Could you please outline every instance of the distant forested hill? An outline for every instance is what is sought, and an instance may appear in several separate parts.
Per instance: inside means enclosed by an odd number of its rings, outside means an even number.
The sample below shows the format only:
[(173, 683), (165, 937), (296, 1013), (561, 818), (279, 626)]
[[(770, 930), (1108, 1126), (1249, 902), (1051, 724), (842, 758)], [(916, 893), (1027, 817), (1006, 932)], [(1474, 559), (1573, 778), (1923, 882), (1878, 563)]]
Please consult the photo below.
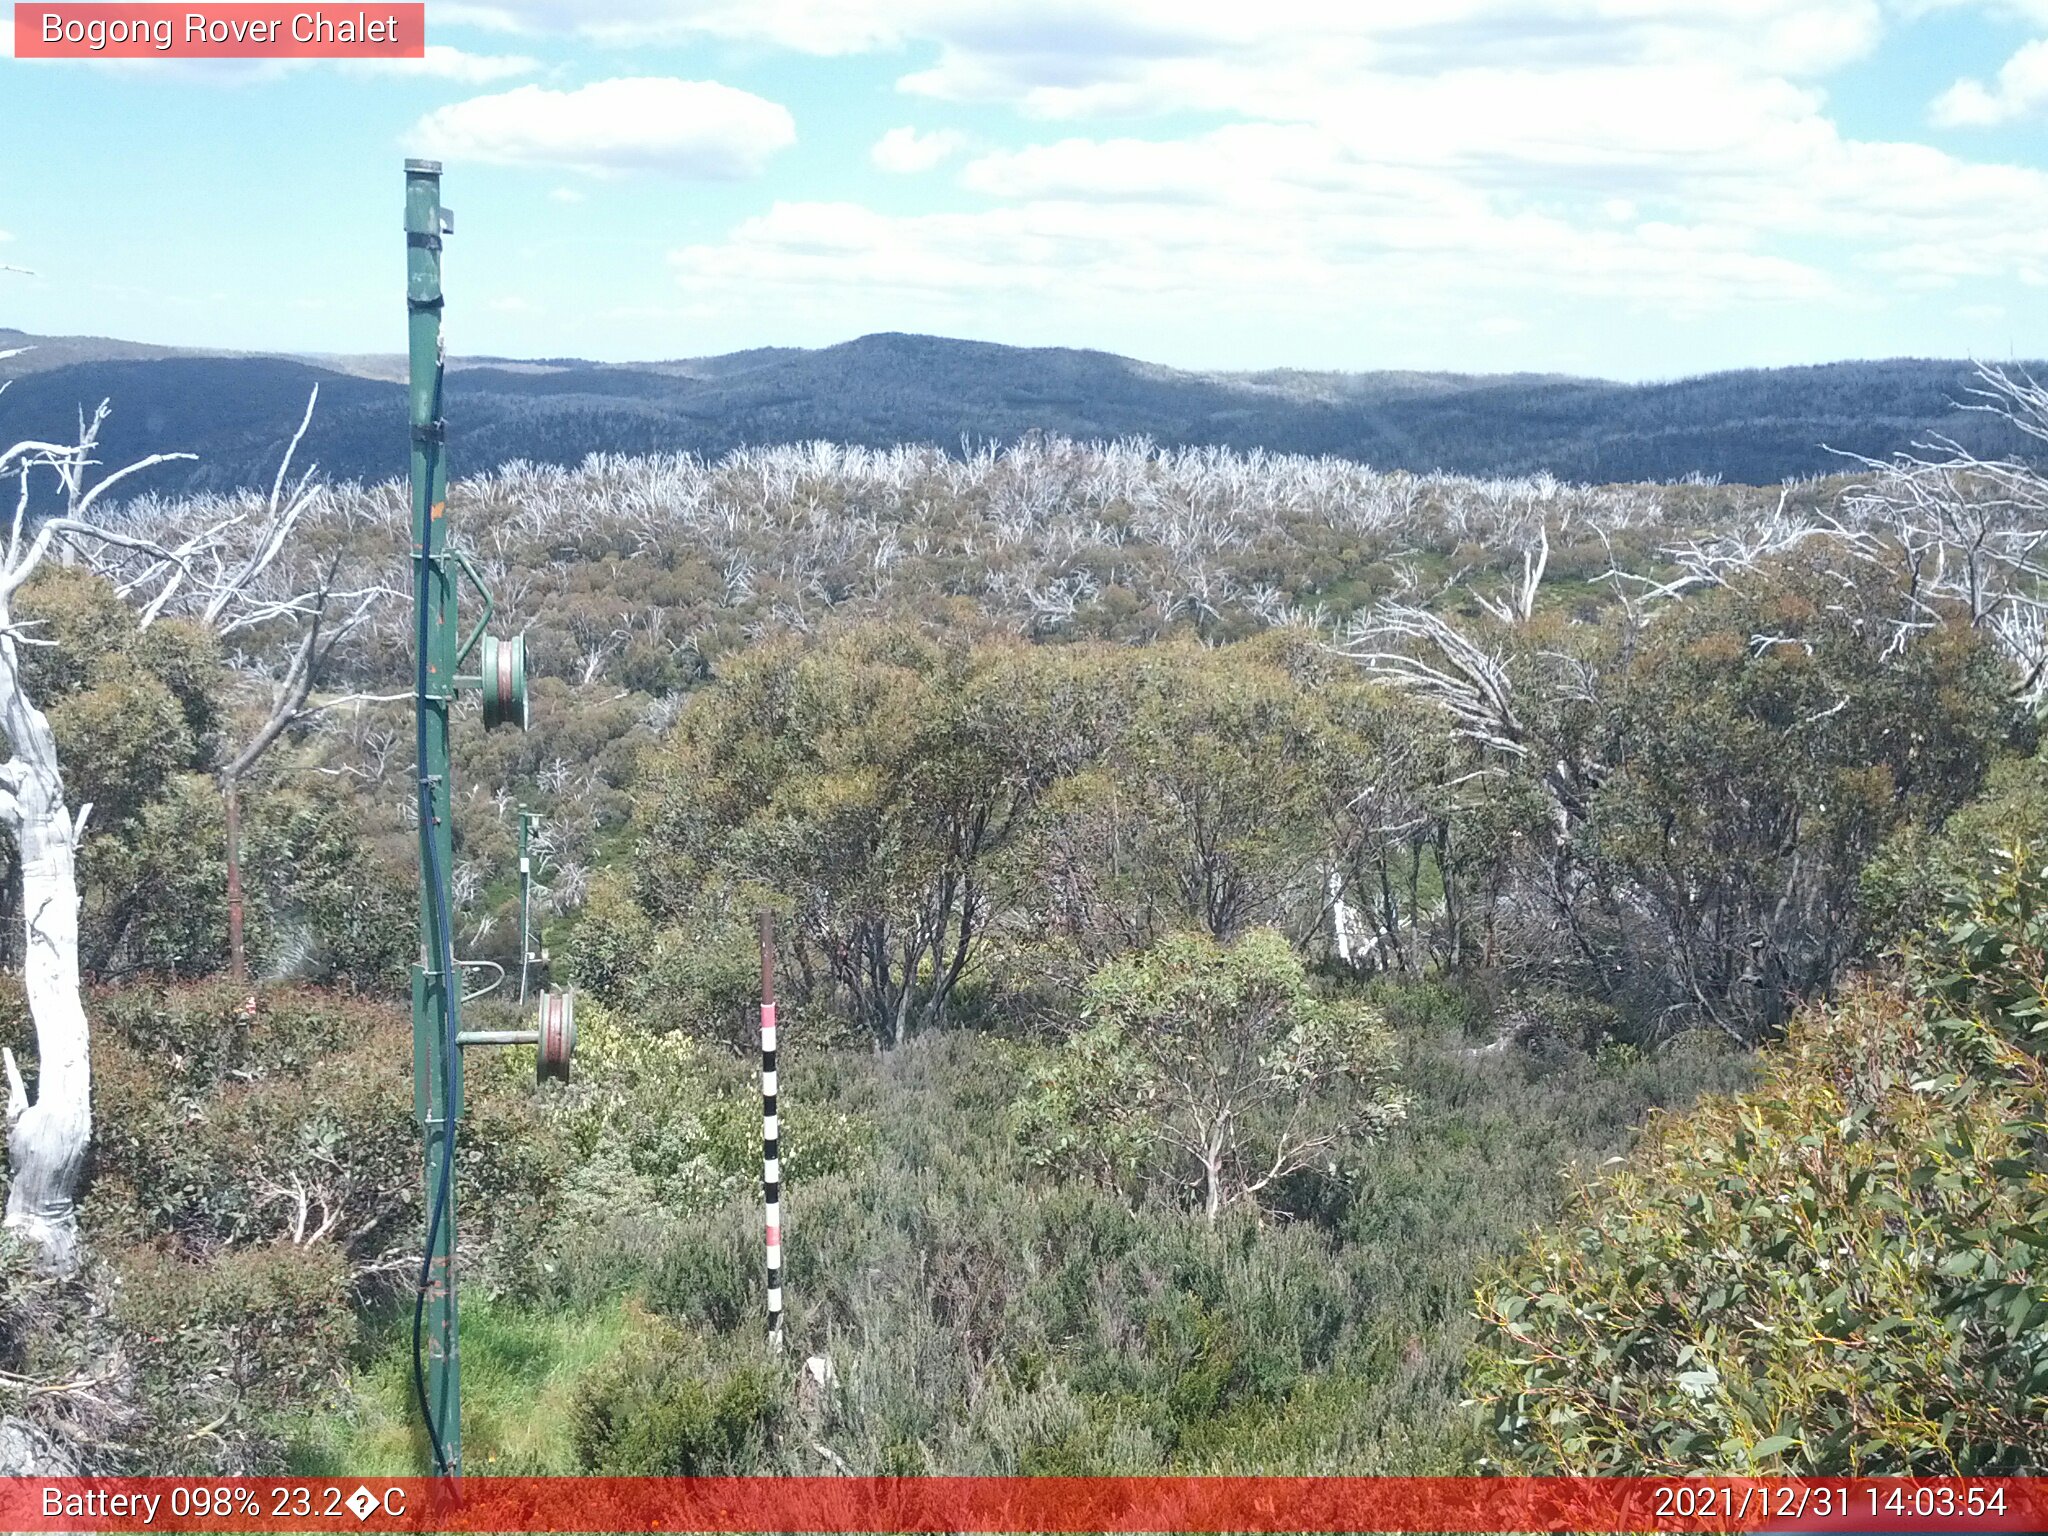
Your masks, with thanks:
[[(1827, 447), (1883, 456), (1939, 432), (1989, 453), (2021, 448), (2000, 421), (1959, 408), (1973, 379), (1969, 363), (1905, 359), (1735, 372), (1643, 386), (1546, 375), (1273, 372), (1237, 375), (1184, 373), (1097, 351), (1017, 348), (923, 336), (881, 333), (819, 350), (768, 348), (711, 358), (629, 365), (478, 359), (450, 374), (448, 407), (456, 473), (517, 458), (572, 464), (591, 452), (724, 451), (738, 446), (818, 439), (874, 446), (917, 441), (955, 449), (1041, 431), (1083, 438), (1148, 437), (1160, 443), (1341, 455), (1380, 467), (1490, 475), (1546, 471), (1582, 482), (1676, 480), (1695, 473), (1754, 485), (1843, 467)], [(382, 479), (404, 472), (403, 394), (395, 358), (310, 359), (193, 353), (90, 338), (34, 338), (0, 329), (0, 348), (35, 347), (0, 364), (0, 442), (72, 431), (77, 409), (111, 397), (116, 409), (103, 443), (109, 461), (167, 449), (197, 452), (198, 464), (161, 470), (151, 484), (167, 492), (266, 483), (312, 383), (322, 384), (322, 404), (308, 448), (334, 478)]]

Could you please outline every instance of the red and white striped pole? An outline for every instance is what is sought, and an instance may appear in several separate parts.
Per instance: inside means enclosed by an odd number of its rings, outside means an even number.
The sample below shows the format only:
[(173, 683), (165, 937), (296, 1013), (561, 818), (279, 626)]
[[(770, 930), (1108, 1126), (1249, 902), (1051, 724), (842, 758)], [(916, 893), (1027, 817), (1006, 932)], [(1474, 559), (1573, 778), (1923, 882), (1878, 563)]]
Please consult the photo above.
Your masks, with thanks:
[(768, 1336), (772, 1349), (782, 1347), (782, 1316), (781, 1181), (777, 1095), (777, 1027), (774, 989), (775, 945), (773, 913), (764, 910), (759, 917), (762, 979), (761, 1008), (761, 1078), (763, 1109), (763, 1186), (765, 1225)]

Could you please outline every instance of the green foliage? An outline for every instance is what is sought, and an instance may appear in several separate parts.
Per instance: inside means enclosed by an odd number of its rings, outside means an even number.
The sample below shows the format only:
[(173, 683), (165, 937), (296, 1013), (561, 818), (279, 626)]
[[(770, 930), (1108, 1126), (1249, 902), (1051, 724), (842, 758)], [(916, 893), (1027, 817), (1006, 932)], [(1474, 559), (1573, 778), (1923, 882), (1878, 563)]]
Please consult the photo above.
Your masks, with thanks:
[(779, 902), (791, 918), (793, 1003), (848, 1019), (884, 1044), (945, 1019), (960, 986), (976, 989), (979, 1020), (1042, 1025), (1099, 964), (1184, 928), (1227, 941), (1254, 926), (1276, 926), (1304, 949), (1322, 950), (1336, 899), (1345, 901), (1352, 948), (1390, 971), (1504, 969), (1610, 1012), (1568, 1033), (1640, 1037), (1701, 1017), (1745, 1040), (1770, 1036), (1796, 1001), (1824, 989), (1863, 948), (1857, 884), (1875, 849), (1957, 811), (2019, 728), (1996, 649), (1965, 624), (1926, 626), (1893, 643), (1885, 582), (1842, 601), (1832, 555), (1763, 565), (1734, 586), (1688, 600), (1641, 632), (1552, 611), (1474, 631), (1492, 649), (1517, 712), (1510, 745), (1477, 755), (1441, 712), (1378, 687), (1300, 636), (1279, 632), (1227, 647), (1024, 647), (958, 626), (855, 625), (762, 648), (731, 665), (683, 711), (643, 794), (635, 908), (607, 895), (587, 968), (617, 995), (719, 1035), (745, 992), (742, 929), (756, 905)]
[(78, 1275), (58, 1280), (35, 1269), (30, 1253), (7, 1234), (0, 1242), (0, 1412), (25, 1420), (86, 1465), (110, 1474), (231, 1474), (276, 1466), (282, 1425), (331, 1392), (335, 1367), (355, 1338), (348, 1269), (331, 1245), (257, 1244), (193, 1263), (170, 1243), (103, 1247)]
[(303, 789), (283, 788), (245, 797), (244, 882), (252, 897), (251, 943), (255, 954), (277, 969), (375, 995), (403, 995), (417, 944), (417, 875), (412, 866), (388, 856), (367, 838), (362, 817), (349, 803)]
[(213, 780), (199, 773), (178, 773), (115, 836), (89, 841), (84, 873), (92, 883), (98, 909), (108, 914), (108, 932), (121, 931), (132, 966), (170, 976), (207, 974), (225, 960), (227, 916), (224, 805)]
[(661, 920), (704, 911), (733, 919), (770, 899), (793, 910), (799, 974), (811, 972), (880, 1043), (899, 1044), (909, 1029), (937, 1024), (984, 941), (1003, 859), (1058, 758), (1082, 748), (1059, 728), (1065, 699), (1051, 702), (1032, 674), (1043, 658), (1023, 648), (924, 635), (905, 626), (847, 631), (814, 648), (782, 643), (747, 654), (686, 714), (659, 758), (639, 869), (641, 902)]
[[(195, 625), (167, 618), (142, 628), (136, 611), (107, 580), (82, 568), (45, 564), (14, 603), (17, 619), (39, 643), (22, 649), (23, 683), (51, 723), (72, 814), (91, 806), (80, 857), (82, 961), (94, 971), (156, 966), (190, 971), (211, 968), (225, 932), (223, 899), (204, 887), (218, 873), (219, 809), (196, 774), (206, 767), (225, 675), (213, 638)], [(0, 932), (20, 925), (12, 847), (0, 896)]]
[(591, 893), (576, 929), (574, 946), (566, 967), (567, 978), (592, 997), (610, 1006), (628, 1003), (654, 937), (654, 925), (634, 901), (626, 880), (609, 872), (593, 882)]
[[(682, 1033), (653, 1034), (599, 1005), (580, 1006), (576, 1076), (565, 1090), (548, 1095), (545, 1112), (571, 1158), (561, 1192), (561, 1221), (537, 1248), (552, 1289), (581, 1299), (615, 1290), (622, 1276), (651, 1264), (662, 1242), (677, 1226), (719, 1207), (744, 1188), (758, 1189), (761, 1167), (761, 1116), (757, 1076)], [(860, 1166), (871, 1157), (872, 1127), (853, 1117), (821, 1108), (791, 1119), (780, 1152), (789, 1179), (817, 1177)]]
[(1608, 998), (1639, 1019), (1682, 1009), (1747, 1038), (1768, 1037), (1798, 1000), (1821, 992), (1859, 950), (1857, 883), (1865, 863), (1887, 838), (1911, 822), (1937, 823), (1974, 794), (1995, 755), (2016, 730), (2005, 663), (1982, 634), (1962, 624), (1942, 624), (1893, 638), (1896, 594), (1883, 578), (1845, 581), (1828, 554), (1790, 557), (1665, 614), (1626, 655), (1605, 663), (1617, 676), (1591, 700), (1565, 710), (1543, 752), (1582, 764), (1564, 803), (1574, 819), (1564, 851), (1581, 868), (1586, 895), (1571, 917), (1571, 940), (1609, 971)]
[(2048, 760), (2038, 754), (2004, 758), (1991, 766), (1980, 795), (1939, 823), (1917, 820), (1898, 828), (1865, 866), (1859, 881), (1859, 902), (1872, 953), (1885, 949), (1938, 924), (1946, 895), (1980, 871), (1990, 853), (2019, 846), (2048, 845)]
[(1871, 984), (1803, 1017), (1767, 1060), (1758, 1088), (1659, 1124), (1627, 1165), (1575, 1194), (1568, 1225), (1544, 1236), (1479, 1294), (1490, 1337), (1475, 1378), (1509, 1462), (1524, 1469), (1621, 1474), (1761, 1470), (1823, 1474), (2024, 1472), (2048, 1465), (2048, 1298), (2041, 1253), (2048, 1240), (2048, 1084), (2037, 1053), (2048, 1008), (2048, 884), (2032, 852), (1957, 895), (1953, 919), (1914, 951), (1907, 990)]
[(1275, 1202), (1293, 1176), (1313, 1172), (1337, 1178), (1360, 1146), (1401, 1117), (1405, 1101), (1385, 1085), (1393, 1064), (1393, 1040), (1376, 1010), (1358, 1000), (1318, 998), (1291, 947), (1276, 933), (1256, 930), (1227, 948), (1202, 935), (1173, 935), (1146, 952), (1103, 966), (1085, 992), (1082, 1029), (1038, 1069), (1018, 1110), (1019, 1133), (1041, 1165), (1094, 1172), (1114, 1185), (1134, 1176), (1170, 1194), (1191, 1193), (1212, 1221), (1227, 1207)]
[[(643, 1337), (642, 1314), (615, 1300), (579, 1310), (539, 1309), (468, 1286), (460, 1310), (465, 1468), (488, 1475), (570, 1476), (581, 1469), (569, 1429), (574, 1422), (581, 1386), (587, 1376)], [(376, 1355), (340, 1394), (311, 1398), (301, 1409), (319, 1407), (290, 1424), (287, 1463), (293, 1475), (317, 1477), (407, 1476), (421, 1473), (430, 1454), (418, 1418), (410, 1352), (410, 1307), (380, 1313), (378, 1319), (398, 1346)]]
[(141, 1240), (168, 1231), (196, 1258), (261, 1242), (333, 1241), (356, 1263), (368, 1267), (403, 1240), (417, 1205), (417, 1132), (411, 1114), (409, 1030), (388, 1012), (284, 988), (257, 993), (254, 1012), (245, 1009), (246, 990), (218, 984), (199, 988), (130, 988), (107, 995), (95, 1018), (96, 1098), (104, 1129), (96, 1143), (96, 1172), (86, 1212), (89, 1228)]
[(1380, 789), (1395, 777), (1412, 794), (1449, 771), (1444, 731), (1298, 634), (1278, 633), (1222, 649), (1068, 647), (1059, 673), (1094, 699), (1081, 730), (1088, 751), (1049, 785), (1032, 831), (1022, 915), (1073, 956), (1029, 957), (1077, 985), (1092, 966), (1178, 929), (1197, 929), (1227, 942), (1252, 926), (1274, 925), (1305, 941), (1323, 924), (1326, 868), (1347, 863), (1376, 870), (1371, 832), (1390, 812)]
[(1325, 851), (1323, 773), (1335, 736), (1324, 695), (1306, 688), (1249, 647), (1230, 654), (1166, 648), (1093, 657), (1092, 680), (1107, 696), (1098, 735), (1101, 766), (1069, 779), (1044, 831), (1053, 875), (1046, 886), (1067, 908), (1056, 916), (1084, 938), (1123, 927), (1126, 947), (1168, 928), (1194, 926), (1227, 943), (1254, 924), (1273, 921)]
[[(141, 1470), (251, 1471), (279, 1466), (293, 1422), (334, 1390), (336, 1365), (358, 1340), (360, 1307), (396, 1286), (418, 1239), (421, 1210), (418, 1134), (412, 1113), (410, 1026), (394, 1009), (301, 987), (242, 988), (213, 984), (111, 989), (92, 998), (97, 1134), (93, 1175), (80, 1218), (99, 1258), (59, 1313), (84, 1357), (118, 1362), (105, 1394), (111, 1418), (94, 1433), (97, 1464)], [(534, 1110), (530, 1085), (485, 1069), (468, 1075), (464, 1124), (467, 1263), (476, 1279), (521, 1271), (562, 1173), (556, 1142)]]
[[(225, 809), (212, 774), (228, 710), (231, 677), (209, 632), (189, 621), (161, 617), (144, 629), (136, 611), (106, 580), (80, 568), (46, 564), (23, 590), (16, 609), (42, 644), (24, 650), (24, 683), (51, 721), (72, 813), (91, 807), (80, 852), (81, 960), (88, 973), (202, 976), (225, 966), (227, 946)], [(391, 866), (366, 837), (363, 809), (342, 796), (244, 785), (245, 912), (254, 963), (388, 994), (402, 989), (414, 941), (411, 869)], [(0, 892), (0, 945), (19, 924), (17, 882), (11, 870)]]
[(738, 1367), (708, 1379), (703, 1363), (672, 1342), (654, 1339), (624, 1351), (586, 1381), (578, 1397), (571, 1433), (579, 1460), (590, 1473), (615, 1476), (683, 1476), (730, 1475), (755, 1468), (784, 1410), (787, 1386), (781, 1373), (760, 1365)]
[(734, 1213), (745, 1202), (730, 1202), (716, 1211), (714, 1220), (692, 1223), (671, 1234), (652, 1265), (646, 1287), (647, 1302), (655, 1311), (719, 1333), (735, 1333), (763, 1317), (765, 1304), (760, 1249), (754, 1223)]
[[(1464, 1023), (1389, 989), (1375, 1001), (1404, 1028), (1404, 1082), (1416, 1104), (1343, 1186), (1287, 1224), (1227, 1211), (1216, 1223), (1043, 1171), (1010, 1136), (1007, 1112), (1033, 1068), (1035, 1053), (980, 1035), (920, 1036), (899, 1052), (792, 1047), (784, 1070), (785, 1134), (842, 1116), (868, 1134), (866, 1156), (788, 1179), (785, 1195), (787, 1342), (780, 1366), (764, 1371), (758, 1192), (748, 1178), (732, 1196), (678, 1221), (637, 1206), (615, 1226), (564, 1214), (546, 1271), (516, 1294), (465, 1305), (465, 1357), (504, 1358), (477, 1385), (475, 1453), (500, 1457), (492, 1470), (671, 1467), (665, 1443), (709, 1470), (879, 1473), (1458, 1472), (1478, 1453), (1459, 1401), (1461, 1363), (1475, 1328), (1466, 1306), (1478, 1273), (1556, 1204), (1560, 1163), (1601, 1158), (1624, 1144), (1643, 1111), (1741, 1080), (1743, 1060), (1723, 1048), (1662, 1050), (1603, 1074), (1582, 1059), (1465, 1055)], [(374, 1359), (302, 1437), (331, 1466), (417, 1471), (424, 1453), (407, 1436), (407, 1319), (380, 1324)], [(704, 1052), (704, 1069), (744, 1098), (752, 1072)], [(833, 1360), (835, 1384), (809, 1390), (796, 1366), (815, 1353)], [(588, 1461), (558, 1437), (573, 1422), (589, 1424)], [(672, 1442), (632, 1432), (643, 1413), (669, 1426)]]
[[(1198, 648), (1024, 647), (952, 628), (933, 636), (898, 626), (862, 626), (750, 653), (694, 701), (656, 757), (644, 797), (635, 902), (604, 882), (574, 946), (576, 972), (658, 1024), (726, 1038), (752, 990), (751, 909), (771, 901), (790, 914), (785, 987), (796, 1007), (843, 1016), (884, 1044), (945, 1019), (959, 996), (974, 994), (986, 1017), (1009, 1022), (1059, 1007), (1054, 997), (1104, 961), (1182, 927), (1230, 940), (1254, 925), (1277, 924), (1306, 939), (1322, 926), (1325, 868), (1387, 811), (1357, 794), (1355, 775), (1411, 742), (1421, 722), (1355, 676), (1278, 643)], [(1450, 761), (1437, 751), (1417, 772), (1450, 774)]]
[(761, 976), (756, 924), (718, 913), (705, 913), (689, 924), (672, 924), (657, 930), (618, 878), (608, 875), (597, 880), (576, 928), (568, 970), (569, 979), (596, 997), (630, 1015), (649, 1031), (683, 1033), (695, 1039), (740, 1050), (757, 1043)]
[[(164, 1408), (188, 1415), (202, 1396), (213, 1409), (200, 1423), (233, 1417), (246, 1436), (328, 1390), (336, 1360), (344, 1357), (357, 1336), (348, 1263), (337, 1246), (282, 1241), (215, 1254), (198, 1263), (151, 1246), (124, 1253), (112, 1318), (128, 1339), (137, 1370), (157, 1388), (186, 1398)], [(267, 1445), (259, 1453), (266, 1461), (277, 1453)]]
[(23, 651), (23, 681), (50, 718), (62, 761), (79, 776), (66, 778), (72, 800), (93, 802), (116, 824), (151, 796), (173, 765), (189, 762), (216, 724), (223, 675), (217, 646), (207, 632), (187, 622), (164, 618), (143, 629), (137, 611), (103, 578), (80, 567), (45, 564), (16, 598), (17, 622), (34, 626), (34, 638), (49, 642)]
[[(2040, 816), (1993, 652), (1959, 620), (1896, 629), (1897, 595), (1827, 540), (1627, 625), (1604, 575), (1711, 521), (1749, 528), (1778, 498), (1720, 487), (1604, 492), (1035, 442), (1007, 455), (780, 453), (703, 463), (512, 470), (460, 490), (495, 527), (537, 663), (532, 734), (465, 735), (453, 821), (467, 952), (511, 957), (517, 803), (546, 809), (541, 901), (585, 1003), (576, 1083), (536, 1103), (525, 1051), (469, 1060), (463, 1238), (475, 1451), (505, 1471), (1456, 1471), (1480, 1451), (1459, 1403), (1477, 1277), (1557, 1207), (1557, 1168), (1625, 1150), (1644, 1111), (1748, 1080), (1739, 1051), (1925, 911), (1929, 875)], [(148, 987), (94, 997), (100, 1164), (85, 1216), (105, 1259), (98, 1298), (0, 1300), (20, 1373), (127, 1351), (129, 1423), (85, 1426), (133, 1465), (273, 1466), (294, 1432), (303, 1457), (414, 1468), (400, 1268), (421, 1216), (403, 1020), (306, 990)], [(1602, 1378), (1669, 1431), (1666, 1463), (1795, 1464), (1759, 1394), (1793, 1393), (1822, 1453), (1843, 1418), (1923, 1449), (2039, 1406), (2022, 1394), (2036, 1306), (2026, 1202), (1958, 1203), (2035, 1153), (2024, 1098), (1982, 1098), (2038, 993), (2031, 940), (1924, 960), (1918, 1009), (1849, 987), (1847, 1039), (1787, 1048), (1805, 1078), (1779, 1111), (1703, 1109), (1697, 1155), (1723, 1158), (1607, 1243), (1643, 1271), (1607, 1301), (1697, 1325), (1649, 1375)], [(209, 779), (228, 682), (204, 639), (165, 620), (140, 631), (91, 577), (52, 576), (46, 690), (89, 789), (87, 945), (102, 974), (206, 971), (223, 958), (222, 805)], [(393, 991), (415, 947), (405, 734), (376, 704), (295, 735), (293, 772), (242, 796), (251, 950), (259, 969)], [(1425, 591), (1501, 667), (1521, 736), (1482, 748), (1428, 701), (1378, 686), (1329, 646), (1332, 621), (1392, 594)], [(760, 1341), (759, 1112), (751, 1051), (757, 908), (781, 917), (790, 1351), (768, 1362)], [(366, 566), (400, 548), (379, 493), (346, 491), (316, 537)], [(1539, 501), (1552, 537), (1552, 582), (1523, 621), (1477, 610), (1512, 582)], [(347, 685), (376, 693), (405, 668), (403, 629), (366, 625), (341, 659)], [(1866, 1313), (1927, 1281), (1898, 1243), (1943, 1273), (1941, 1298), (1880, 1335)], [(310, 1371), (299, 1344), (344, 1354), (363, 1327), (352, 1393)], [(1732, 1279), (1667, 1248), (1695, 1229), (1740, 1256)], [(1870, 1216), (1891, 1164), (1929, 1170), (1888, 1223)], [(1934, 1411), (1941, 1370), (1992, 1406)], [(2025, 929), (2034, 895), (2018, 886), (1986, 930)], [(1844, 1252), (1798, 1249), (1816, 1220), (1842, 1223)], [(1748, 1167), (1772, 1198), (1722, 1222)], [(1987, 768), (2012, 814), (1962, 805)], [(838, 1363), (830, 1387), (789, 1368), (815, 1352)], [(1751, 1315), (1802, 1346), (1735, 1337)], [(1929, 1150), (1938, 1114), (1968, 1138)], [(202, 1451), (174, 1447), (225, 1411)], [(1896, 1341), (1895, 1375), (1863, 1369)]]

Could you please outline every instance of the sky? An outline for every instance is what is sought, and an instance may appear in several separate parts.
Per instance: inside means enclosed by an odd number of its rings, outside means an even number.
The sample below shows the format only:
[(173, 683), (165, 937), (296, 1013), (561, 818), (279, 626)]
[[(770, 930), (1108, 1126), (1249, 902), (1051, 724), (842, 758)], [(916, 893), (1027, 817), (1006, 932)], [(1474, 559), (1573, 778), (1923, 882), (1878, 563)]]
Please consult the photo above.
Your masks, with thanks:
[(617, 0), (428, 0), (428, 58), (416, 61), (28, 61), (0, 55), (0, 265), (0, 326), (197, 346), (304, 352), (395, 352), (403, 343), (402, 158), (440, 157), (456, 225), (445, 255), (450, 352), (629, 360), (829, 344), (881, 329), (1109, 350), (1180, 368), (1536, 370), (1655, 380), (1723, 369), (1899, 356), (2048, 357), (2048, 0)]

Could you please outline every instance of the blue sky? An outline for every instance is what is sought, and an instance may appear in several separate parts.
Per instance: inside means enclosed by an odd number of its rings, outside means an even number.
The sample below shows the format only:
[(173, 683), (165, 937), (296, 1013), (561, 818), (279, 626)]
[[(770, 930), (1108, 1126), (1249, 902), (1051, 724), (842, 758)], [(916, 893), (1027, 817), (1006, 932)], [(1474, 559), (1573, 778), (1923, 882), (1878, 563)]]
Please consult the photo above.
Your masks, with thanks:
[(396, 351), (402, 337), (401, 157), (438, 154), (458, 223), (447, 256), (452, 351), (633, 359), (832, 342), (883, 328), (1112, 350), (1179, 367), (1543, 369), (1638, 379), (1859, 356), (2048, 356), (2048, 0), (620, 0), (430, 4), (430, 58), (407, 64), (0, 63), (0, 260), (35, 274), (0, 273), (0, 325), (191, 345), (303, 351)]

